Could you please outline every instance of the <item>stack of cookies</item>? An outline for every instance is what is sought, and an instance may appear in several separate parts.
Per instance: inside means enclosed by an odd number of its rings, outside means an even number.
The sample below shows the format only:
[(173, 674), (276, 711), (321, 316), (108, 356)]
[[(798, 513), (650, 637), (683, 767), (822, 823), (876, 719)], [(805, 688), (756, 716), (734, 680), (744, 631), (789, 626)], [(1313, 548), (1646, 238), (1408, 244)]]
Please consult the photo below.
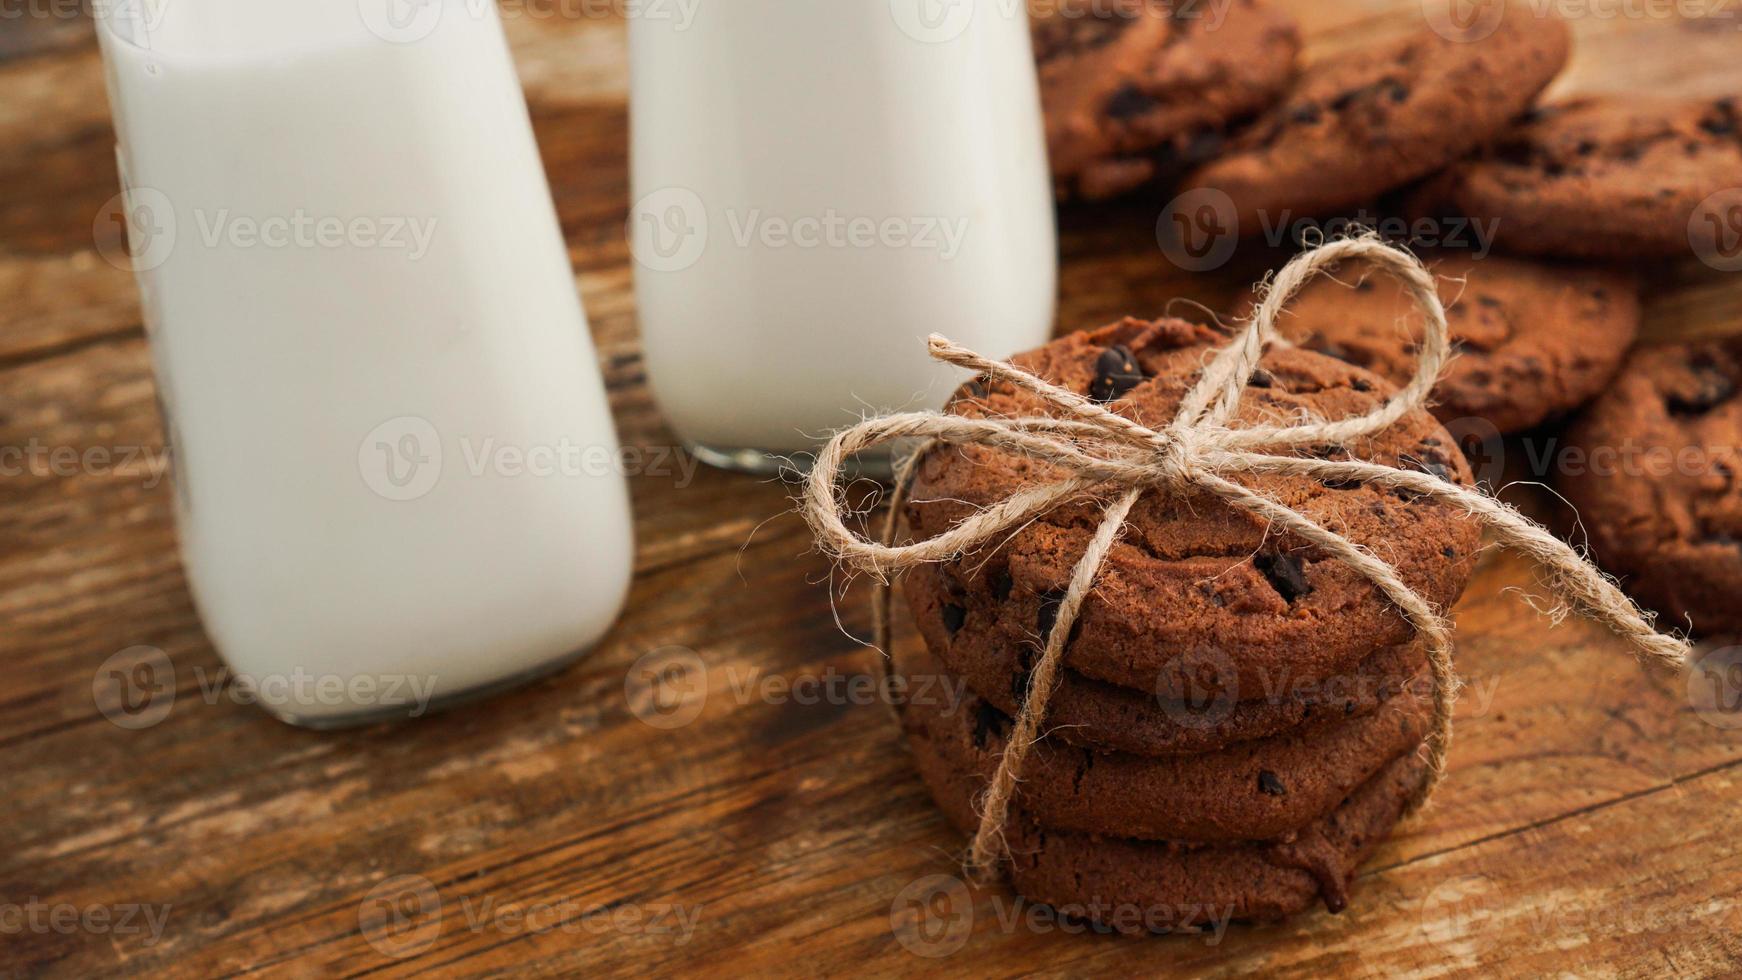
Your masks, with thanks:
[[(1181, 928), (1212, 921), (1277, 920), (1321, 900), (1334, 911), (1343, 907), (1355, 869), (1396, 823), (1425, 776), (1419, 749), (1429, 723), (1424, 649), (1408, 624), (1373, 584), (1348, 566), (1207, 494), (1154, 491), (1138, 500), (1066, 639), (1063, 676), (1044, 706), (1044, 736), (1027, 756), (1004, 832), (1013, 884), (1022, 894), (1119, 929)], [(979, 800), (1005, 751), (1013, 716), (1030, 696), (1030, 672), (1051, 631), (1072, 572), (1100, 521), (1100, 509), (1087, 501), (1061, 506), (990, 548), (908, 572), (901, 585), (925, 646), (897, 657), (909, 679), (939, 675), (964, 698), (904, 705), (903, 727), (929, 789), (952, 822), (970, 832), (979, 824)], [(1421, 596), (1443, 609), (1457, 600), (1473, 569), (1482, 534), (1458, 509), (1402, 491), (1265, 475), (1251, 485), (1379, 555)], [(1016, 366), (1153, 428), (1165, 427), (1223, 334), (1182, 320), (1127, 321), (1070, 336), (1013, 359)], [(1025, 487), (1059, 478), (1047, 463), (986, 446), (934, 447), (918, 462), (906, 518), (915, 538), (930, 538)], [(1396, 389), (1376, 373), (1311, 351), (1277, 347), (1253, 374), (1236, 425), (1279, 424), (1307, 415), (1335, 418), (1368, 412)], [(1415, 412), (1377, 436), (1315, 451), (1325, 458), (1362, 458), (1467, 483), (1468, 468), (1447, 432), (1426, 412)], [(1046, 415), (1045, 403), (1013, 387), (980, 379), (960, 389), (947, 411), (971, 418)]]

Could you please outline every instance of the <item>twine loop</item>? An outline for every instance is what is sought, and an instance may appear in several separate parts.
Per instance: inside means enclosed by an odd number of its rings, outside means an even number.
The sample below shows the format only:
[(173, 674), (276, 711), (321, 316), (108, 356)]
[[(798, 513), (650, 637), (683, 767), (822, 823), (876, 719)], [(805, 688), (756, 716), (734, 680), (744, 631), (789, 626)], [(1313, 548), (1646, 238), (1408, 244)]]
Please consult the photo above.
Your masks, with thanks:
[[(820, 543), (834, 558), (880, 580), (874, 597), (875, 643), (886, 660), (889, 646), (889, 582), (903, 569), (976, 551), (1062, 504), (1087, 496), (1104, 502), (1104, 517), (1071, 576), (996, 772), (980, 802), (981, 821), (968, 858), (971, 872), (992, 874), (1006, 853), (1002, 832), (1024, 760), (1040, 734), (1073, 624), (1135, 501), (1146, 491), (1205, 491), (1356, 569), (1384, 593), (1426, 641), (1433, 682), (1433, 722), (1424, 741), (1429, 774), (1410, 806), (1423, 804), (1444, 774), (1457, 688), (1449, 623), (1388, 564), (1368, 550), (1233, 477), (1304, 476), (1326, 482), (1364, 482), (1449, 502), (1482, 525), (1501, 544), (1523, 552), (1543, 568), (1556, 599), (1612, 629), (1645, 663), (1676, 670), (1685, 665), (1689, 648), (1685, 639), (1658, 633), (1645, 613), (1581, 555), (1518, 512), (1479, 489), (1461, 487), (1426, 473), (1360, 460), (1325, 460), (1289, 452), (1329, 444), (1348, 444), (1386, 430), (1412, 411), (1423, 409), (1451, 351), (1447, 321), (1434, 278), (1414, 256), (1369, 234), (1324, 243), (1297, 256), (1276, 275), (1240, 332), (1210, 358), (1169, 425), (1157, 431), (1004, 362), (995, 362), (935, 334), (927, 342), (932, 357), (1039, 396), (1056, 414), (1033, 417), (975, 419), (935, 412), (906, 413), (871, 419), (836, 434), (817, 455), (800, 506)], [(1275, 426), (1231, 425), (1264, 351), (1279, 339), (1274, 324), (1292, 298), (1316, 275), (1351, 259), (1364, 260), (1400, 281), (1427, 321), (1415, 373), (1408, 383), (1364, 415)], [(915, 464), (939, 444), (975, 444), (1051, 463), (1067, 474), (1056, 482), (1027, 486), (928, 540), (894, 545), (901, 505)], [(882, 536), (876, 541), (850, 528), (839, 482), (848, 458), (894, 440), (925, 439), (900, 468)]]

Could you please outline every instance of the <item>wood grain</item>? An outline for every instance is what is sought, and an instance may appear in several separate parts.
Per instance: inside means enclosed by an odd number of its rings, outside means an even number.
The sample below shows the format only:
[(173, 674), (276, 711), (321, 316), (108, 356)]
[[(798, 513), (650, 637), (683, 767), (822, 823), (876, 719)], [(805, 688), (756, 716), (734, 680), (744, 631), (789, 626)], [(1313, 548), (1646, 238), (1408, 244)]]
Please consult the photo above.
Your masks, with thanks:
[[(628, 612), (607, 640), (576, 666), (513, 694), (418, 722), (328, 735), (291, 730), (212, 685), (222, 669), (192, 607), (178, 563), (148, 356), (130, 276), (103, 257), (115, 242), (113, 145), (88, 23), (30, 16), (0, 24), (0, 446), (140, 451), (130, 464), (0, 476), (0, 648), (9, 670), (0, 691), (0, 929), (33, 907), (164, 913), (161, 933), (76, 927), (0, 931), (0, 976), (141, 973), (187, 975), (468, 974), (830, 973), (911, 974), (948, 969), (988, 974), (1179, 973), (1713, 975), (1742, 973), (1741, 735), (1700, 715), (1678, 680), (1642, 677), (1612, 640), (1579, 621), (1551, 628), (1507, 591), (1532, 586), (1532, 570), (1502, 555), (1487, 561), (1457, 612), (1465, 696), (1450, 777), (1431, 811), (1405, 825), (1366, 868), (1349, 911), (1210, 937), (1132, 940), (1076, 934), (993, 886), (939, 910), (963, 930), (961, 950), (940, 961), (916, 955), (908, 902), (915, 881), (954, 873), (962, 842), (933, 811), (879, 702), (840, 694), (869, 671), (864, 595), (830, 577), (778, 483), (714, 471), (633, 477), (638, 568)], [(628, 208), (625, 27), (619, 19), (562, 15), (554, 0), (507, 21), (621, 432), (629, 446), (673, 446), (644, 383), (623, 225)], [(1160, 199), (1064, 212), (1061, 327), (1079, 327), (1188, 300), (1222, 310), (1284, 253), (1249, 254), (1216, 276), (1184, 276), (1161, 257), (1153, 232)], [(1558, 90), (1742, 92), (1742, 35), (1730, 21), (1581, 17), (1578, 56)], [(1742, 330), (1742, 281), (1691, 262), (1651, 271), (1649, 340)], [(162, 649), (174, 665), (174, 707), (160, 724), (133, 732), (109, 723), (93, 703), (92, 676), (109, 655), (140, 644)], [(1405, 23), (1414, 0), (1290, 0), (1322, 58)], [(669, 730), (647, 724), (647, 659), (683, 664), (677, 706), (696, 718)], [(388, 898), (435, 897), (397, 931), (372, 927), (383, 885)]]

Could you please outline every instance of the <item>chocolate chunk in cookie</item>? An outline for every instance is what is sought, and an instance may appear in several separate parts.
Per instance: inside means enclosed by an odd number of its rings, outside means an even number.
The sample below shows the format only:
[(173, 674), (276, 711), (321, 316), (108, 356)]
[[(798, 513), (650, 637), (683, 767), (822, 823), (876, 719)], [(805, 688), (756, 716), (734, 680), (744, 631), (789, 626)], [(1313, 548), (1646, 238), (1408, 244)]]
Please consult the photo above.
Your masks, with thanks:
[[(1637, 281), (1627, 273), (1605, 268), (1537, 262), (1493, 256), (1479, 258), (1467, 251), (1427, 250), (1420, 254), (1438, 277), (1456, 355), (1434, 390), (1435, 414), (1448, 423), (1461, 418), (1483, 418), (1501, 432), (1521, 431), (1571, 411), (1597, 395), (1613, 377), (1638, 331), (1640, 314)], [(1318, 279), (1297, 296), (1277, 325), (1284, 337), (1305, 347), (1363, 366), (1399, 385), (1407, 383), (1416, 371), (1423, 319), (1399, 283), (1385, 275), (1366, 276), (1364, 266), (1336, 270), (1336, 279)]]
[(1186, 187), (1217, 190), (1231, 197), (1241, 235), (1253, 236), (1291, 220), (1349, 208), (1436, 171), (1493, 138), (1522, 113), (1565, 64), (1570, 44), (1565, 24), (1551, 16), (1537, 17), (1523, 0), (1511, 0), (1494, 32), (1449, 36), (1425, 27), (1406, 38), (1329, 56), (1308, 68), (1282, 103), (1237, 137), (1227, 153), (1189, 176)]
[(1562, 491), (1577, 508), (1598, 563), (1619, 576), (1628, 592), (1667, 617), (1666, 627), (1690, 626), (1699, 635), (1732, 637), (1742, 629), (1742, 477), (1742, 339), (1641, 350), (1632, 357), (1614, 383), (1569, 432), (1568, 443), (1578, 456), (1563, 458)]

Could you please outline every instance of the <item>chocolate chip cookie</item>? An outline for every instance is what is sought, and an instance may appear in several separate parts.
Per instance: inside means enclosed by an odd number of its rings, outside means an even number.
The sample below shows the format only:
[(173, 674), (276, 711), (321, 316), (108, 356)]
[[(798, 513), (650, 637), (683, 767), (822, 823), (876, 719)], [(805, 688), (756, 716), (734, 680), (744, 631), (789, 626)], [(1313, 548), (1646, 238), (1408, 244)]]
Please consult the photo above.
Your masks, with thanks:
[[(1290, 732), (1306, 733), (1369, 713), (1418, 675), (1426, 661), (1425, 646), (1419, 639), (1403, 645), (1383, 648), (1364, 658), (1350, 675), (1304, 681), (1287, 665), (1256, 689), (1227, 691), (1219, 682), (1227, 664), (1214, 658), (1199, 664), (1205, 674), (1194, 697), (1173, 699), (1098, 681), (1069, 669), (1063, 671), (1048, 708), (1049, 737), (1086, 748), (1156, 757), (1194, 754)], [(970, 565), (956, 562), (921, 566), (905, 573), (900, 584), (925, 644), (938, 661), (1002, 713), (1014, 714), (1026, 697), (1036, 648), (1002, 646), (986, 633), (962, 632), (966, 609), (953, 603), (976, 572)]]
[[(1370, 714), (1306, 732), (1297, 731), (1208, 753), (1158, 759), (1117, 752), (1092, 752), (1046, 736), (1036, 743), (1025, 761), (1015, 802), (1044, 827), (1148, 840), (1241, 841), (1275, 838), (1299, 829), (1324, 815), (1392, 760), (1414, 749), (1424, 739), (1429, 715), (1425, 675), (1398, 692)], [(989, 782), (1005, 750), (1013, 721), (985, 700), (970, 694), (958, 702), (916, 701), (905, 710), (944, 761), (983, 786)], [(912, 650), (903, 656), (903, 676), (930, 689), (961, 689), (926, 652)], [(1048, 730), (1059, 723), (1049, 713)]]
[(1630, 94), (1582, 98), (1543, 107), (1484, 152), (1428, 183), (1416, 197), (1418, 210), (1458, 213), (1498, 220), (1499, 243), (1508, 250), (1543, 255), (1628, 259), (1689, 253), (1702, 208), (1711, 196), (1730, 189), (1742, 196), (1742, 112), (1736, 99), (1675, 101)]
[(1690, 626), (1699, 635), (1733, 637), (1742, 631), (1742, 461), (1742, 339), (1641, 350), (1632, 357), (1615, 382), (1568, 433), (1568, 442), (1580, 455), (1562, 457), (1561, 489), (1577, 508), (1598, 563), (1619, 576), (1626, 590), (1665, 616), (1664, 626)]
[(1468, 37), (1425, 28), (1405, 38), (1331, 56), (1307, 68), (1285, 100), (1235, 139), (1226, 155), (1205, 165), (1186, 180), (1187, 188), (1214, 190), (1229, 196), (1240, 234), (1252, 236), (1295, 220), (1351, 207), (1443, 168), (1500, 133), (1528, 108), (1564, 65), (1571, 45), (1565, 24), (1551, 16), (1537, 17), (1524, 0), (1511, 0), (1492, 34), (1473, 26)]
[[(1228, 921), (1274, 921), (1303, 911), (1320, 898), (1332, 913), (1344, 909), (1356, 868), (1389, 833), (1427, 772), (1416, 753), (1407, 753), (1385, 767), (1322, 818), (1280, 840), (1211, 844), (1182, 841), (1144, 841), (1044, 828), (1021, 809), (1013, 809), (1005, 829), (1012, 886), (1024, 896), (1128, 932), (1162, 931)], [(976, 774), (955, 768), (921, 724), (903, 723), (908, 743), (931, 794), (952, 824), (967, 833), (979, 824), (975, 805), (981, 784)]]
[[(1203, 662), (1219, 663), (1240, 691), (1259, 691), (1284, 673), (1307, 682), (1347, 675), (1377, 649), (1413, 640), (1414, 630), (1377, 587), (1346, 564), (1201, 490), (1154, 490), (1139, 498), (1088, 595), (1066, 646), (1066, 665), (1083, 676), (1180, 700), (1195, 690)], [(1241, 479), (1325, 527), (1330, 527), (1394, 565), (1405, 583), (1438, 608), (1456, 601), (1474, 568), (1482, 529), (1459, 508), (1406, 492), (1352, 482), (1330, 486), (1307, 478), (1256, 476)], [(1155, 429), (1167, 427), (1210, 352), (1228, 338), (1206, 327), (1175, 319), (1127, 320), (1100, 329), (1072, 334), (1013, 359), (1019, 367), (1075, 392), (1100, 398), (1110, 409)], [(973, 570), (951, 603), (958, 634), (979, 634), (1000, 648), (1039, 650), (1052, 627), (1072, 571), (1102, 519), (1101, 507), (1073, 500), (962, 561)], [(935, 448), (919, 461), (906, 517), (914, 536), (930, 538), (1024, 488), (1068, 478), (1059, 468), (1010, 452), (966, 444)], [(1235, 424), (1282, 424), (1310, 414), (1330, 420), (1370, 412), (1396, 389), (1366, 369), (1292, 347), (1268, 350), (1250, 381)], [(1452, 437), (1428, 414), (1417, 410), (1376, 436), (1345, 446), (1314, 446), (1302, 451), (1323, 458), (1355, 457), (1433, 474), (1458, 486), (1470, 483), (1468, 466)], [(947, 410), (969, 417), (1047, 415), (1041, 400), (1005, 384), (974, 382), (961, 388)]]
[[(1435, 415), (1448, 422), (1469, 417), (1485, 419), (1503, 433), (1526, 429), (1576, 409), (1600, 392), (1617, 372), (1639, 328), (1638, 282), (1628, 273), (1606, 268), (1536, 262), (1491, 256), (1478, 258), (1468, 251), (1426, 250), (1420, 254), (1437, 275), (1456, 354), (1435, 389)], [(1416, 369), (1422, 318), (1395, 280), (1382, 275), (1364, 276), (1362, 268), (1338, 270), (1336, 279), (1319, 279), (1298, 295), (1277, 325), (1285, 337), (1305, 347), (1365, 367), (1398, 384), (1406, 384)]]
[(1300, 42), (1294, 21), (1264, 0), (1242, 0), (1216, 5), (1177, 0), (1061, 0), (1030, 4), (1051, 167), (1061, 197), (1108, 198), (1157, 179), (1176, 176), (1215, 154), (1230, 127), (1275, 103), (1292, 79)]

